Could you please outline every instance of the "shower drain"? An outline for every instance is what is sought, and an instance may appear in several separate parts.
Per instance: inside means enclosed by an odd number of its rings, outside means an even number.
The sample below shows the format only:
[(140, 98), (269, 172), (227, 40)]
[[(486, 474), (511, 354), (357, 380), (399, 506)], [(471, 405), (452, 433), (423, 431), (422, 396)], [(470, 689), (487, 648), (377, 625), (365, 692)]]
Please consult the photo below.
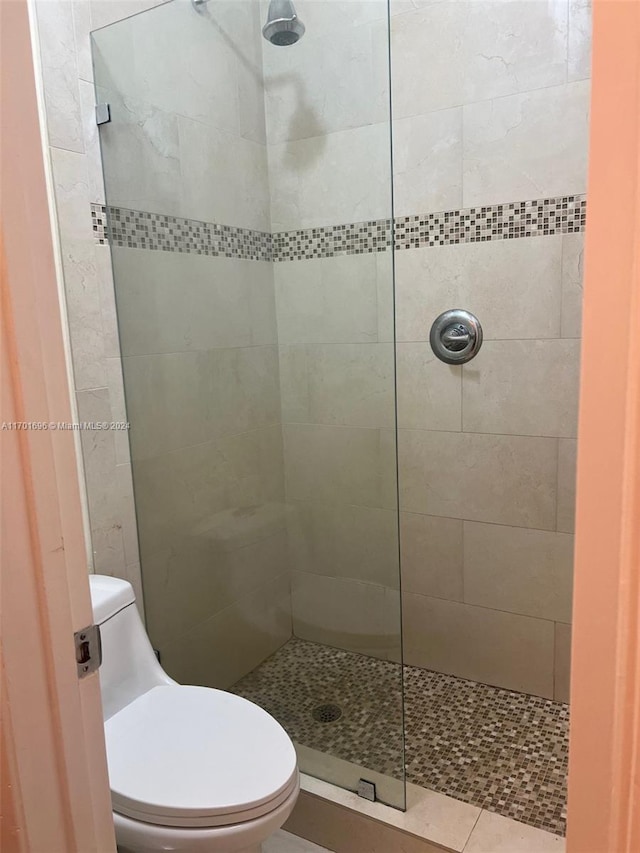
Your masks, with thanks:
[(325, 723), (335, 722), (341, 718), (343, 713), (342, 709), (338, 705), (330, 703), (326, 703), (317, 706), (313, 711), (312, 714), (313, 719), (318, 722)]

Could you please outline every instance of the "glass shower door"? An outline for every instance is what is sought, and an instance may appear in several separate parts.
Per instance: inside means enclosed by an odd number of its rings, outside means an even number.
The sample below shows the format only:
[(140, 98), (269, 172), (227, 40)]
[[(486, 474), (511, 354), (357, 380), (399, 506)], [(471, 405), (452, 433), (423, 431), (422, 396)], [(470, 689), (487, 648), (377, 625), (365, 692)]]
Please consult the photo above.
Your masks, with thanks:
[(92, 34), (97, 100), (109, 104), (111, 120), (100, 127), (107, 206), (95, 210), (97, 232), (111, 245), (138, 523), (147, 628), (166, 670), (179, 681), (233, 690), (262, 705), (280, 721), (295, 741), (302, 771), (355, 790), (363, 780), (374, 785), (378, 800), (404, 808), (402, 666), (398, 529), (388, 24), (387, 2), (298, 2), (304, 35), (286, 47), (263, 38), (264, 9), (252, 0), (201, 4), (175, 0)]

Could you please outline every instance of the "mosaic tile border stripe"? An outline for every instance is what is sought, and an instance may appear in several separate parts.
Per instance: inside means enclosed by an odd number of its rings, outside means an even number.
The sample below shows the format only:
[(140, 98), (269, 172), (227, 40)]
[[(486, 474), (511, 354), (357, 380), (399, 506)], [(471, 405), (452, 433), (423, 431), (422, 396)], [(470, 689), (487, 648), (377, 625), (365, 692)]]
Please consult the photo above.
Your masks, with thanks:
[(281, 262), (385, 251), (391, 246), (392, 234), (396, 250), (572, 233), (584, 231), (586, 222), (586, 197), (581, 194), (398, 217), (392, 230), (391, 218), (291, 231), (271, 233), (123, 208), (92, 204), (91, 209), (94, 234), (98, 243), (113, 242), (117, 246)]
[(113, 243), (118, 246), (184, 253), (272, 261), (272, 238), (269, 233), (236, 227), (117, 207), (92, 204), (91, 209), (93, 232), (99, 244)]

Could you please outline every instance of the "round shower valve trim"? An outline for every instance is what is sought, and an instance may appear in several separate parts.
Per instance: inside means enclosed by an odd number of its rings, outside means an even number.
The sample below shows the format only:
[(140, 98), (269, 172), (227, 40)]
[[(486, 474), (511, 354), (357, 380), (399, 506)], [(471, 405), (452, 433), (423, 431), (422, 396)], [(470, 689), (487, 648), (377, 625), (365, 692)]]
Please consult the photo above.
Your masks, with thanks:
[(440, 314), (433, 323), (430, 332), (430, 343), (433, 351), (437, 357), (445, 363), (454, 364), (464, 364), (476, 356), (482, 344), (483, 336), (481, 324), (475, 315), (463, 309), (453, 309)]

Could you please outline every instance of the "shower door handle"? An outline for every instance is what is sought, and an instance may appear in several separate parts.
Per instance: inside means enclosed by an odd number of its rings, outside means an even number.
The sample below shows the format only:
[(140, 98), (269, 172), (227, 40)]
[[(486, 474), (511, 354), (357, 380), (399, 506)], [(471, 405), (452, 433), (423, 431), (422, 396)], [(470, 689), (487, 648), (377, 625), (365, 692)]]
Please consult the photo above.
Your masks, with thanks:
[(481, 325), (476, 316), (463, 309), (453, 309), (443, 313), (436, 318), (430, 330), (430, 343), (433, 351), (437, 357), (445, 363), (454, 364), (464, 364), (476, 356), (482, 344), (483, 334)]

